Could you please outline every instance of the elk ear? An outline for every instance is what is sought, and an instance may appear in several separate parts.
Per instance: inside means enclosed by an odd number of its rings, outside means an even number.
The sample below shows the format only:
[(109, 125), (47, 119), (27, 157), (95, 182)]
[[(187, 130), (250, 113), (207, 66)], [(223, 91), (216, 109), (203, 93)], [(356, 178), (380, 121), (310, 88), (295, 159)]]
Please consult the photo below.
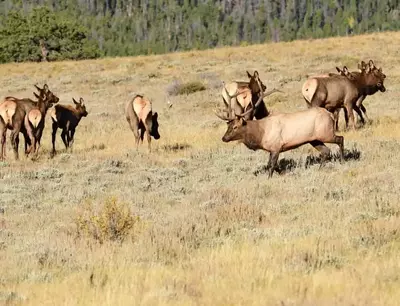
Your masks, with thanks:
[(340, 73), (343, 71), (338, 67), (336, 67), (336, 70)]
[(154, 120), (157, 120), (158, 118), (158, 114), (159, 113), (155, 112), (152, 117), (153, 117)]
[(343, 68), (343, 72), (347, 74), (348, 73), (349, 73), (347, 66), (344, 66)]
[(259, 78), (259, 74), (257, 70), (255, 71), (254, 72), (254, 76), (255, 78)]
[(35, 87), (38, 91), (42, 91), (42, 89), (36, 85), (34, 85)]
[(78, 105), (79, 104), (73, 97), (72, 99), (74, 103), (74, 104)]
[(369, 66), (372, 70), (375, 66), (373, 60), (370, 60), (369, 62)]
[(382, 67), (381, 67), (377, 70), (380, 72), (382, 72)]
[(41, 99), (40, 98), (39, 94), (38, 96), (37, 93), (33, 92), (33, 93), (37, 99)]
[(246, 121), (243, 117), (239, 117), (241, 118), (238, 120), (240, 120), (240, 124), (243, 126), (244, 126), (248, 123)]
[(247, 75), (251, 80), (252, 77), (250, 73), (246, 70)]
[(84, 104), (84, 101), (82, 97), (81, 97), (79, 101), (81, 103), (79, 104)]
[(43, 90), (49, 90), (47, 83), (45, 84), (44, 85)]

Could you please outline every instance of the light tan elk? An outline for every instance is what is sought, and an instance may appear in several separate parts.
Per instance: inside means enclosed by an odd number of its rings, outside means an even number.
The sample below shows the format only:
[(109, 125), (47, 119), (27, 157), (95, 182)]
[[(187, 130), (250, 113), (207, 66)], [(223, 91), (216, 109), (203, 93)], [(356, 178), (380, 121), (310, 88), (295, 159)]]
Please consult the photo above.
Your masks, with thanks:
[[(362, 116), (361, 112), (357, 104), (358, 99), (368, 91), (373, 90), (378, 90), (385, 91), (385, 87), (383, 85), (383, 77), (376, 74), (365, 71), (359, 74), (361, 75), (354, 80), (350, 80), (348, 77), (339, 75), (332, 77), (319, 77), (308, 79), (304, 84), (302, 88), (303, 96), (309, 107), (315, 106), (324, 107), (329, 111), (334, 113), (339, 108), (345, 107), (349, 117), (352, 128), (355, 129), (355, 124), (353, 110), (354, 109), (361, 118)], [(349, 127), (347, 123), (345, 127)]]
[(46, 96), (42, 97), (34, 93), (35, 97), (38, 99), (37, 106), (33, 108), (27, 112), (24, 119), (24, 123), (25, 129), (30, 141), (30, 144), (25, 153), (26, 153), (27, 157), (33, 151), (34, 157), (38, 156), (40, 146), (40, 142), (43, 132), (45, 125), (45, 117), (48, 109), (53, 106), (52, 100)]
[[(343, 161), (344, 147), (344, 137), (335, 135), (335, 131), (333, 115), (325, 109), (318, 107), (314, 107), (306, 110), (293, 113), (288, 113), (272, 114), (260, 120), (252, 120), (248, 121), (243, 118), (245, 114), (235, 115), (235, 118), (216, 114), (222, 119), (227, 121), (228, 125), (227, 130), (221, 141), (228, 142), (236, 140), (244, 144), (251, 150), (263, 150), (270, 153), (268, 164), (269, 177), (271, 177), (276, 167), (279, 155), (282, 152), (297, 148), (305, 144), (310, 144), (319, 151), (321, 152), (322, 165), (330, 154), (330, 150), (324, 143), (334, 143), (338, 145), (340, 149), (340, 155), (341, 161)], [(262, 99), (263, 95), (261, 95), (255, 106), (256, 107)]]
[(148, 151), (151, 152), (151, 135), (156, 140), (160, 138), (160, 135), (158, 131), (159, 124), (158, 123), (158, 116), (157, 112), (153, 112), (152, 108), (152, 104), (150, 100), (141, 95), (135, 95), (133, 99), (128, 102), (125, 107), (125, 116), (132, 131), (134, 135), (136, 144), (136, 149), (138, 150), (139, 141), (143, 142), (145, 133), (147, 137), (148, 147)]
[(78, 103), (73, 97), (72, 99), (75, 105), (75, 109), (72, 105), (63, 105), (59, 104), (54, 107), (51, 112), (52, 124), (52, 150), (51, 155), (52, 157), (56, 154), (55, 143), (56, 134), (59, 127), (62, 131), (61, 138), (67, 150), (72, 147), (74, 141), (74, 137), (76, 129), (82, 117), (86, 117), (88, 114), (83, 98), (80, 98)]
[[(223, 85), (222, 92), (221, 92), (223, 100), (225, 107), (229, 107), (237, 112), (241, 112), (245, 111), (250, 108), (252, 103), (254, 104), (257, 100), (260, 93), (266, 91), (266, 86), (262, 82), (259, 76), (258, 71), (254, 71), (254, 73), (252, 76), (247, 70), (246, 72), (249, 79), (249, 82), (234, 81)], [(258, 109), (254, 113), (252, 112), (247, 114), (246, 119), (249, 120), (253, 119), (253, 115), (256, 119), (260, 119), (267, 116), (269, 114), (267, 109), (264, 103), (262, 102)]]
[[(26, 114), (32, 109), (37, 107), (37, 101), (32, 100), (27, 98), (23, 99), (19, 99), (14, 97), (6, 97), (4, 101), (0, 105), (0, 117), (3, 119), (0, 125), (1, 149), (0, 160), (4, 160), (5, 155), (6, 133), (7, 129), (11, 129), (11, 134), (10, 136), (15, 158), (17, 161), (19, 158), (18, 150), (19, 144), (19, 135), (20, 131), (24, 135), (25, 141), (25, 153), (29, 152), (27, 147), (31, 146), (30, 139), (25, 128), (25, 124), (24, 123)], [(39, 97), (47, 99), (49, 105), (53, 105), (59, 101), (59, 98), (56, 96), (49, 90), (47, 85), (42, 89), (35, 85), (39, 92)], [(40, 143), (41, 134), (38, 141)]]

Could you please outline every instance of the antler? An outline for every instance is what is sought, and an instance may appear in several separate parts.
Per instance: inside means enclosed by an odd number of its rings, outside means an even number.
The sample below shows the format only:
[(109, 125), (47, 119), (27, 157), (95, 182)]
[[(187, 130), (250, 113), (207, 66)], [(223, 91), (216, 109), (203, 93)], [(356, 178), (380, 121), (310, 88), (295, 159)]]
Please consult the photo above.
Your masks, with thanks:
[(261, 94), (255, 105), (250, 108), (250, 109), (245, 112), (241, 114), (235, 114), (240, 117), (244, 117), (245, 116), (251, 112), (255, 111), (258, 107), (263, 99), (264, 98), (267, 96), (271, 95), (272, 93), (279, 92), (283, 93), (282, 91), (274, 88), (274, 89), (271, 90), (265, 93)]
[(232, 113), (228, 113), (228, 115), (226, 115), (222, 114), (222, 112), (218, 110), (214, 110), (214, 112), (216, 115), (216, 116), (225, 121), (229, 121), (233, 119), (232, 118), (230, 115)]

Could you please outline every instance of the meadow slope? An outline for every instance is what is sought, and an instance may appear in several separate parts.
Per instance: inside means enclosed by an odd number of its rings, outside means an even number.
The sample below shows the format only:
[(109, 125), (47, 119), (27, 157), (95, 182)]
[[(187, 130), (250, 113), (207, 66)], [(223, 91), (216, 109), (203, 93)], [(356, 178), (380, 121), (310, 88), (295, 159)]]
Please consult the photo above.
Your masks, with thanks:
[[(10, 64), (0, 65), (0, 98), (10, 95), (32, 97), (33, 84), (47, 82), (63, 103), (72, 103), (72, 97), (85, 99), (89, 114), (77, 128), (73, 153), (66, 152), (57, 133), (58, 156), (50, 160), (51, 122), (47, 120), (39, 159), (14, 161), (9, 141), (6, 162), (0, 163), (0, 304), (53, 305), (397, 305), (400, 298), (400, 205), (400, 32), (318, 40), (300, 41), (131, 58), (113, 58), (76, 62)], [(357, 131), (339, 132), (345, 137), (346, 163), (332, 161), (321, 169), (313, 160), (319, 153), (309, 145), (280, 155), (281, 173), (268, 180), (265, 171), (268, 156), (264, 151), (253, 152), (238, 144), (220, 141), (227, 125), (214, 115), (213, 110), (220, 101), (221, 80), (247, 80), (245, 70), (257, 69), (268, 88), (281, 87), (285, 94), (275, 94), (265, 99), (269, 110), (291, 112), (307, 108), (300, 91), (308, 75), (335, 71), (335, 66), (346, 66), (356, 71), (358, 61), (372, 58), (387, 76), (385, 83), (387, 91), (367, 98), (364, 103), (373, 122)], [(154, 109), (159, 112), (161, 140), (152, 142), (153, 152), (148, 155), (146, 141), (136, 153), (133, 136), (123, 115), (124, 106), (134, 93), (142, 93), (152, 99)], [(171, 96), (172, 107), (168, 109), (166, 93), (176, 82), (202, 81), (208, 90), (188, 95)], [(109, 222), (114, 208), (127, 223), (118, 223), (119, 233)], [(132, 212), (134, 219), (113, 205), (115, 201)], [(99, 217), (95, 215), (105, 203), (109, 204)], [(117, 237), (126, 237), (122, 242), (108, 239)], [(328, 145), (336, 152), (336, 145)]]

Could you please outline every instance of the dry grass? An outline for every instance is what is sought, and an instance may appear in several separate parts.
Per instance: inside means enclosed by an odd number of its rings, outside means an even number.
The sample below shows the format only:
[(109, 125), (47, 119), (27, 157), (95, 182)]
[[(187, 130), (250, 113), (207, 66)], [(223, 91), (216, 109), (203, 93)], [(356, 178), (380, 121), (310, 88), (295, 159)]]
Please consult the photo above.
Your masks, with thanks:
[[(397, 305), (400, 298), (400, 205), (400, 72), (400, 33), (383, 33), (355, 37), (272, 44), (145, 57), (108, 59), (79, 62), (9, 64), (0, 66), (0, 96), (32, 97), (33, 84), (47, 82), (64, 103), (70, 103), (72, 97), (84, 97), (90, 115), (78, 126), (73, 154), (66, 153), (57, 134), (58, 155), (50, 160), (50, 125), (48, 120), (39, 161), (14, 161), (8, 148), (8, 160), (0, 165), (0, 304), (53, 305)], [(221, 143), (225, 125), (211, 111), (220, 101), (220, 80), (246, 80), (245, 70), (258, 69), (265, 84), (270, 88), (281, 86), (285, 94), (272, 95), (267, 103), (270, 110), (293, 111), (306, 108), (299, 89), (308, 74), (335, 71), (335, 66), (347, 65), (354, 70), (359, 60), (374, 59), (388, 76), (386, 84), (388, 91), (366, 99), (365, 104), (374, 123), (354, 132), (344, 132), (347, 161), (342, 165), (334, 160), (321, 169), (315, 162), (316, 151), (309, 145), (281, 155), (280, 172), (269, 181), (265, 173), (266, 153), (247, 150), (243, 145)], [(161, 139), (153, 142), (154, 153), (148, 155), (146, 144), (135, 152), (133, 136), (123, 115), (123, 106), (133, 92), (140, 92), (151, 98), (159, 115)], [(89, 200), (93, 204), (91, 220), (110, 237), (106, 220), (129, 220), (122, 227), (125, 236), (132, 239), (104, 239), (98, 244), (92, 230), (88, 235), (79, 235), (79, 219)], [(207, 90), (170, 98), (174, 106), (167, 108), (167, 89), (176, 79), (183, 83), (200, 82), (207, 84)], [(111, 206), (112, 215), (102, 206), (111, 196), (128, 206)]]

